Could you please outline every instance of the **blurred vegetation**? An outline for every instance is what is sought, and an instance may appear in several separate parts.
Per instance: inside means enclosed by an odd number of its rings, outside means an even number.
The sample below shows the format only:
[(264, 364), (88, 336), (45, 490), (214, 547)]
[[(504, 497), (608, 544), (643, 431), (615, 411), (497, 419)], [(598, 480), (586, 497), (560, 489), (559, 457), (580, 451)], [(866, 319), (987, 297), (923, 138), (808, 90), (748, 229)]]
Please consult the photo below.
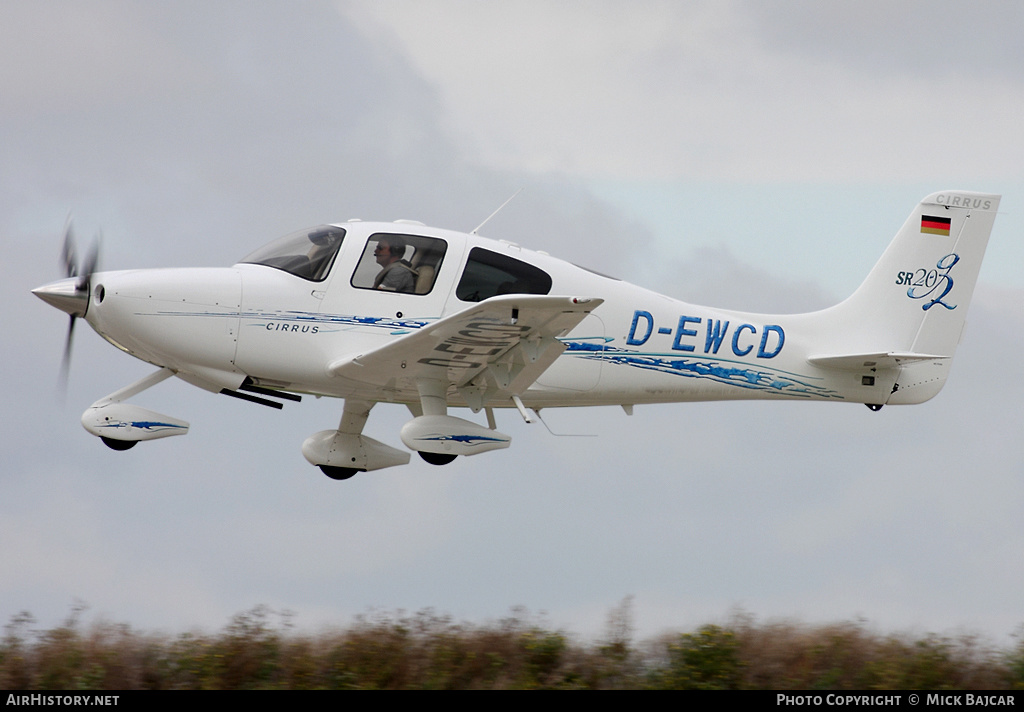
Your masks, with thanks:
[(84, 604), (76, 604), (65, 621), (50, 630), (39, 629), (28, 611), (12, 616), (0, 641), (0, 689), (505, 689), (509, 688), (652, 689), (1024, 689), (1024, 626), (1016, 633), (1011, 649), (997, 649), (968, 634), (956, 637), (880, 635), (854, 623), (818, 626), (771, 622), (759, 624), (750, 615), (736, 614), (724, 625), (706, 625), (693, 632), (664, 634), (635, 644), (631, 597), (609, 611), (606, 634), (596, 642), (581, 642), (562, 630), (551, 630), (525, 609), (513, 609), (508, 617), (482, 626), (459, 622), (428, 609), (412, 615), (376, 612), (357, 617), (348, 627), (311, 634), (296, 631), (291, 616), (261, 606), (235, 616), (217, 633), (147, 634), (124, 624), (104, 622), (83, 623)]

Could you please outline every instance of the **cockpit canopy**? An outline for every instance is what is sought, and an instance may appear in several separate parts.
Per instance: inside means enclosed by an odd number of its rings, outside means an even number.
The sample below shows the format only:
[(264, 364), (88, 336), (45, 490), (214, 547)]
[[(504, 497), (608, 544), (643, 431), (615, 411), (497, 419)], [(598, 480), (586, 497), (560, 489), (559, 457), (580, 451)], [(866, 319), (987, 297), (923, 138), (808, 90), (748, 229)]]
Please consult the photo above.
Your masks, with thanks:
[(344, 228), (328, 225), (322, 225), (291, 233), (257, 250), (240, 261), (243, 263), (263, 265), (279, 269), (304, 279), (316, 282), (320, 282), (326, 279), (346, 233)]
[[(431, 294), (448, 249), (448, 241), (443, 238), (411, 233), (386, 231), (370, 234), (364, 241), (356, 236), (357, 243), (347, 249), (361, 249), (362, 253), (349, 282), (353, 288), (399, 292), (415, 295)], [(495, 296), (511, 294), (549, 294), (553, 283), (550, 275), (534, 265), (494, 250), (474, 246), (470, 250), (455, 289), (457, 299), (464, 302), (479, 302)], [(242, 263), (267, 266), (313, 282), (324, 282), (329, 275), (346, 236), (346, 228), (330, 225), (321, 225), (291, 233), (260, 248), (243, 259)], [(388, 277), (392, 272), (394, 279), (389, 282)]]

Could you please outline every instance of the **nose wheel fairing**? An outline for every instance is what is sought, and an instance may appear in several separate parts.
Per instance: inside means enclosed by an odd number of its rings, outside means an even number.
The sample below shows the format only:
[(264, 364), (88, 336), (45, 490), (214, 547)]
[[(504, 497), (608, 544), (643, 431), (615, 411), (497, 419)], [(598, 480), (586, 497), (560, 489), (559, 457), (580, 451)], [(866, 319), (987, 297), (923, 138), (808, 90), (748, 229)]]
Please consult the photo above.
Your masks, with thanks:
[(137, 442), (187, 434), (189, 423), (124, 401), (165, 380), (174, 374), (170, 369), (161, 369), (93, 403), (82, 415), (82, 425), (90, 433), (102, 439), (105, 444), (116, 450), (127, 450)]

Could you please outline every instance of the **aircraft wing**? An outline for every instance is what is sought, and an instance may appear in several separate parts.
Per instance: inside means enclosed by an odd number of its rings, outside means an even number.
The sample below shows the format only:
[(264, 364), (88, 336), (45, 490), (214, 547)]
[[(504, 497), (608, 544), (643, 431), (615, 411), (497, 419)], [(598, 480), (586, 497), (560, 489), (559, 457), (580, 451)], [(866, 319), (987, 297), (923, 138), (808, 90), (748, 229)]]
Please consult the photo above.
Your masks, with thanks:
[(328, 365), (327, 371), (332, 376), (372, 385), (385, 391), (417, 393), (416, 380), (421, 379), (439, 381), (446, 386), (455, 386), (475, 411), (487, 400), (498, 394), (517, 395), (525, 391), (567, 347), (557, 338), (569, 332), (604, 300), (595, 298), (537, 295), (506, 295), (491, 298), (368, 352), (340, 359)]

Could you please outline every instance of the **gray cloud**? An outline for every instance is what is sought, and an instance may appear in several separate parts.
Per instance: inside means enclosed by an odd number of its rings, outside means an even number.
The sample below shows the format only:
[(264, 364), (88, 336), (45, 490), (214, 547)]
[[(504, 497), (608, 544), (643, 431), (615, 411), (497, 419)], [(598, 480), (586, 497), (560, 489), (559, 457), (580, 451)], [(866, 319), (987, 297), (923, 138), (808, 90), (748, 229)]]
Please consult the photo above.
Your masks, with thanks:
[(867, 76), (885, 76), (900, 74), (922, 81), (975, 81), (999, 76), (1019, 85), (1024, 51), (1013, 38), (1024, 20), (1024, 8), (1011, 0), (988, 2), (982, 5), (956, 0), (933, 2), (913, 0), (896, 4), (882, 1), (822, 3), (798, 0), (773, 6), (755, 2), (742, 3), (743, 11), (750, 15), (749, 26), (767, 49), (793, 53), (809, 62), (823, 62), (841, 68), (853, 69)]
[(722, 308), (764, 313), (798, 313), (823, 309), (840, 301), (835, 295), (829, 294), (818, 285), (809, 281), (789, 283), (743, 262), (726, 247), (703, 246), (694, 250), (690, 254), (658, 263), (654, 282), (662, 292), (691, 303), (711, 305)]
[(986, 175), (1017, 176), (1020, 159), (1013, 118), (1020, 113), (1024, 93), (1015, 34), (1019, 10), (1005, 2), (981, 7), (964, 2), (893, 4), (878, 3), (770, 4), (747, 2), (540, 3), (527, 0), (496, 6), (451, 0), (426, 6), (409, 1), (346, 5), (351, 16), (373, 18), (375, 31), (397, 37), (410, 62), (438, 87), (448, 126), (490, 162), (517, 170), (540, 171), (556, 169), (603, 178), (636, 179), (848, 181), (944, 179)]

